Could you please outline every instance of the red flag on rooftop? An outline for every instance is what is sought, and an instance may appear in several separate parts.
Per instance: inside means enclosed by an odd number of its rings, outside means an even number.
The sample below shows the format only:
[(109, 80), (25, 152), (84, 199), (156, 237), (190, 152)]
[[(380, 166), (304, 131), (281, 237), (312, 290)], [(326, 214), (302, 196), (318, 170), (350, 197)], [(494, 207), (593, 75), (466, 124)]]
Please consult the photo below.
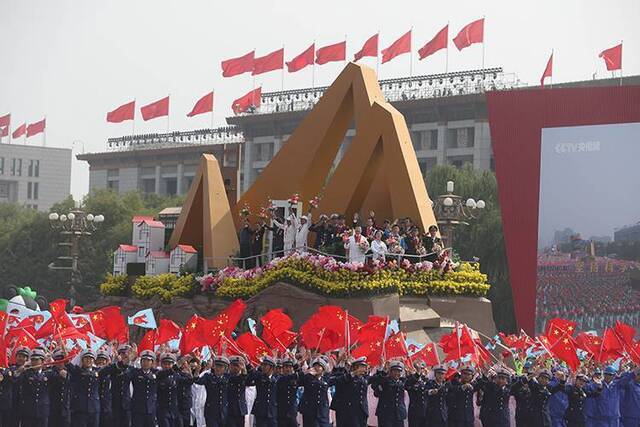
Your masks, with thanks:
[(381, 62), (385, 63), (400, 55), (412, 52), (411, 51), (411, 30), (410, 30), (394, 42), (388, 47), (386, 49), (382, 49), (382, 58)]
[(354, 63), (364, 57), (378, 57), (378, 46), (379, 34), (377, 33), (370, 37), (364, 44), (360, 51), (356, 52), (354, 55)]
[(448, 46), (448, 24), (443, 28), (427, 43), (418, 51), (419, 55), (419, 59), (421, 60), (433, 54), (442, 49), (446, 49)]
[(144, 106), (140, 108), (144, 122), (158, 117), (169, 116), (169, 96), (168, 96), (159, 100)]
[(46, 119), (42, 119), (41, 121), (33, 123), (28, 125), (26, 131), (27, 138), (35, 135), (44, 132), (46, 127)]
[(599, 55), (605, 62), (607, 70), (611, 71), (616, 70), (620, 70), (622, 67), (622, 43), (621, 43), (613, 47), (602, 51)]
[(3, 116), (0, 116), (0, 127), (8, 127), (10, 124), (11, 118), (11, 114), (7, 114)]
[(308, 48), (303, 52), (286, 63), (288, 71), (291, 73), (296, 72), (306, 67), (306, 66), (314, 64), (315, 48), (315, 43)]
[(122, 105), (112, 111), (107, 113), (106, 121), (112, 123), (120, 123), (127, 120), (133, 120), (135, 113), (135, 100), (130, 102)]
[(232, 104), (232, 110), (236, 115), (246, 111), (251, 107), (255, 108), (259, 108), (261, 104), (261, 87), (258, 87), (239, 98), (235, 100)]
[(338, 43), (319, 48), (316, 52), (316, 64), (321, 65), (325, 64), (329, 62), (340, 61), (344, 61), (346, 58), (346, 40)]
[(461, 50), (475, 43), (483, 43), (484, 29), (484, 18), (474, 21), (462, 28), (453, 41), (457, 48)]
[(203, 97), (198, 100), (191, 111), (187, 115), (187, 117), (192, 117), (201, 114), (211, 112), (213, 111), (214, 92), (213, 91), (203, 96)]
[(24, 122), (23, 124), (17, 127), (12, 134), (12, 139), (16, 139), (21, 137), (26, 134), (26, 125)]
[(248, 72), (252, 72), (254, 65), (254, 57), (255, 51), (251, 51), (251, 52), (239, 57), (226, 60), (221, 63), (222, 68), (223, 72), (223, 77), (230, 77)]
[(544, 71), (541, 77), (540, 81), (540, 85), (544, 87), (544, 82), (546, 77), (552, 77), (553, 57), (553, 52), (552, 52), (548, 60)]
[(254, 59), (254, 64), (252, 72), (252, 75), (257, 75), (276, 70), (283, 69), (284, 59), (284, 48), (275, 51), (264, 56), (260, 57)]

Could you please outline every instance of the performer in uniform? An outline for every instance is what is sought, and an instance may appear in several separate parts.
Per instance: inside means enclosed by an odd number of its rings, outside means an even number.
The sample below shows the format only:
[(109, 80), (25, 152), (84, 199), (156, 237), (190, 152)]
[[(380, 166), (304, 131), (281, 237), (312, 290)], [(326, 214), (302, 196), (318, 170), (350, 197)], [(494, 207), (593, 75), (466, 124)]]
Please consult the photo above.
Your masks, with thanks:
[(404, 364), (400, 361), (394, 361), (388, 363), (389, 371), (387, 374), (384, 370), (380, 370), (371, 378), (371, 386), (378, 397), (378, 405), (376, 411), (379, 427), (404, 427), (404, 421), (407, 417), (407, 411), (404, 398), (405, 390), (404, 391), (405, 380), (402, 376), (404, 369)]

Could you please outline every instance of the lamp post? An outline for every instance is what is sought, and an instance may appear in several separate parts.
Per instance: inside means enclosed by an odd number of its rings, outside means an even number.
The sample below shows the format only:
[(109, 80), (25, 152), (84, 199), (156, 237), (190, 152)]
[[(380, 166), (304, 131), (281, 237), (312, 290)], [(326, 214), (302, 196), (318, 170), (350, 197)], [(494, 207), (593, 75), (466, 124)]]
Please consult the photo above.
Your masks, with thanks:
[(453, 248), (455, 228), (459, 225), (469, 225), (468, 221), (476, 218), (477, 214), (473, 215), (475, 211), (484, 209), (486, 205), (483, 200), (475, 200), (471, 198), (464, 200), (463, 197), (454, 194), (454, 181), (448, 181), (446, 185), (447, 194), (437, 196), (432, 202), (433, 211), (438, 223), (442, 238), (446, 246)]
[(59, 263), (57, 266), (55, 262), (50, 263), (48, 267), (52, 270), (66, 270), (70, 271), (69, 289), (70, 305), (75, 305), (76, 285), (81, 282), (78, 266), (79, 250), (79, 242), (81, 238), (90, 236), (104, 220), (104, 216), (85, 213), (81, 208), (75, 208), (65, 214), (60, 214), (53, 212), (49, 214), (49, 219), (52, 229), (59, 231), (62, 241), (57, 244), (61, 247), (67, 248), (67, 254), (56, 257)]

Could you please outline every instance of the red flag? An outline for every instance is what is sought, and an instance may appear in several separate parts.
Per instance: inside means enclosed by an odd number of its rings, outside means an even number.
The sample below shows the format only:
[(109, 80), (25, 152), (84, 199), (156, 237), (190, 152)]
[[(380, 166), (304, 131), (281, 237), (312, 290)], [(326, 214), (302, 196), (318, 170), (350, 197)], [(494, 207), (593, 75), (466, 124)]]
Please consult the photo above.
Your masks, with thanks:
[(169, 96), (166, 97), (142, 107), (141, 106), (141, 111), (144, 122), (155, 118), (169, 115)]
[(271, 348), (276, 348), (282, 352), (286, 351), (286, 350), (296, 338), (297, 334), (291, 330), (293, 323), (289, 316), (282, 312), (282, 309), (274, 309), (265, 314), (260, 320), (263, 326), (262, 338)]
[(126, 343), (128, 340), (128, 327), (121, 313), (121, 308), (117, 306), (109, 306), (101, 309), (103, 320), (104, 334), (103, 338), (110, 340), (117, 340), (121, 343)]
[(631, 326), (616, 320), (615, 327), (614, 325), (614, 330), (616, 334), (626, 346), (631, 346), (636, 333), (636, 329)]
[(478, 20), (474, 21), (462, 28), (458, 34), (453, 40), (454, 43), (459, 51), (475, 43), (483, 43), (484, 27), (484, 18)]
[(211, 112), (213, 111), (213, 107), (214, 93), (210, 92), (198, 100), (191, 111), (187, 115), (187, 117), (192, 117), (201, 114)]
[(241, 300), (239, 298), (212, 319), (203, 319), (203, 340), (212, 348), (216, 346), (220, 341), (221, 337), (225, 336), (229, 337), (235, 328), (241, 317), (247, 305)]
[(603, 362), (609, 360), (614, 360), (620, 357), (624, 354), (624, 346), (617, 335), (613, 329), (609, 328), (605, 328), (603, 335), (602, 342), (602, 355), (601, 357)]
[[(14, 327), (9, 328), (6, 332), (5, 338), (17, 337), (20, 336), (22, 331), (26, 331), (31, 335), (35, 335), (35, 328), (34, 319), (31, 317), (27, 317), (22, 319), (19, 324)], [(4, 331), (3, 329), (0, 333), (0, 336)]]
[(545, 78), (550, 77), (552, 77), (553, 56), (553, 53), (552, 53), (549, 58), (544, 71), (541, 77), (540, 81), (540, 85), (544, 87), (544, 82)]
[(131, 102), (124, 104), (112, 111), (107, 113), (106, 121), (112, 123), (120, 123), (127, 120), (134, 120), (135, 110), (135, 101), (131, 101)]
[(420, 60), (421, 60), (433, 54), (442, 49), (446, 49), (448, 46), (448, 24), (443, 28), (427, 43), (423, 47), (418, 50)]
[(344, 61), (346, 58), (346, 40), (338, 43), (330, 45), (320, 48), (316, 51), (316, 64), (321, 65), (325, 64), (329, 62), (338, 61)]
[(17, 339), (14, 345), (14, 349), (23, 346), (28, 348), (33, 349), (39, 345), (36, 339), (28, 331), (24, 329), (20, 329), (16, 335)]
[(283, 69), (284, 59), (284, 48), (280, 49), (261, 57), (255, 58), (253, 68), (252, 75), (257, 75), (276, 70)]
[(405, 336), (404, 332), (397, 332), (389, 337), (385, 343), (385, 355), (386, 359), (401, 358), (406, 358), (409, 356), (405, 340)]
[(581, 349), (592, 355), (595, 361), (602, 362), (601, 357), (602, 350), (603, 344), (601, 339), (596, 335), (588, 334), (584, 332), (580, 332), (576, 338), (576, 344), (577, 348)]
[(315, 43), (314, 43), (302, 53), (295, 57), (290, 61), (286, 62), (287, 68), (290, 73), (296, 72), (314, 63)]
[(152, 329), (147, 331), (141, 340), (138, 345), (138, 352), (143, 352), (141, 351), (148, 350), (153, 351), (156, 344), (156, 331)]
[(156, 339), (156, 344), (159, 345), (167, 343), (169, 341), (179, 338), (181, 329), (176, 323), (170, 320), (166, 319), (161, 319), (159, 326), (157, 330)]
[(315, 314), (310, 317), (300, 328), (300, 335), (303, 341), (308, 348), (317, 348), (320, 352), (324, 352), (345, 346), (346, 317), (346, 313), (341, 307), (333, 306), (321, 306)]
[(9, 132), (9, 130), (8, 126), (0, 126), (0, 137), (3, 137), (8, 136)]
[(6, 115), (0, 117), (0, 127), (8, 127), (10, 124), (11, 115), (10, 114), (6, 114)]
[(378, 44), (379, 34), (375, 34), (368, 39), (364, 44), (361, 50), (354, 54), (354, 63), (364, 57), (378, 57)]
[(245, 95), (235, 100), (232, 104), (232, 109), (236, 115), (246, 111), (251, 107), (258, 108), (261, 104), (261, 87), (258, 87)]
[(580, 362), (577, 354), (574, 340), (569, 335), (565, 335), (565, 336), (554, 343), (548, 348), (554, 356), (561, 360), (565, 362), (570, 369), (574, 372), (576, 372), (579, 366)]
[(605, 62), (607, 70), (611, 71), (614, 70), (618, 70), (622, 68), (622, 42), (620, 44), (606, 50), (602, 51), (599, 55)]
[(248, 72), (253, 71), (255, 51), (252, 51), (242, 56), (223, 61), (221, 64), (223, 72), (223, 77), (230, 77)]
[(442, 335), (439, 345), (445, 353), (446, 355), (445, 361), (458, 360), (465, 356), (465, 355), (475, 353), (475, 345), (468, 329), (466, 326), (461, 327), (457, 326), (449, 335)]
[(384, 337), (379, 337), (376, 339), (363, 341), (359, 347), (352, 352), (353, 358), (366, 357), (368, 363), (372, 366), (377, 366), (381, 364), (382, 358), (382, 352)]
[(440, 364), (440, 362), (435, 344), (432, 342), (427, 344), (421, 349), (417, 352), (411, 355), (410, 358), (411, 362), (418, 360), (424, 361), (427, 366), (435, 366)]
[(42, 119), (41, 121), (33, 123), (28, 125), (26, 130), (27, 138), (28, 138), (37, 134), (42, 133), (44, 132), (46, 125), (46, 119)]
[(66, 313), (66, 306), (68, 302), (67, 300), (63, 299), (57, 299), (49, 303), (50, 314), (51, 313), (53, 318), (55, 319), (59, 319), (62, 315), (62, 314)]
[(24, 122), (23, 124), (16, 128), (12, 134), (12, 138), (15, 139), (19, 138), (26, 134), (26, 125)]
[(376, 316), (371, 315), (368, 318), (367, 322), (360, 327), (358, 332), (357, 339), (352, 341), (364, 342), (376, 340), (380, 338), (384, 338), (386, 330), (388, 323), (388, 317)]
[(565, 336), (572, 337), (572, 336), (576, 329), (577, 323), (566, 319), (558, 318), (553, 318), (548, 321), (546, 325), (545, 334), (549, 340), (550, 343), (553, 344), (558, 340)]
[(192, 352), (196, 349), (207, 345), (203, 335), (203, 326), (205, 323), (205, 319), (197, 315), (193, 315), (189, 321), (185, 325), (182, 331), (182, 337), (180, 343), (180, 348), (181, 354), (188, 354)]
[(385, 63), (402, 54), (409, 53), (411, 52), (411, 30), (410, 30), (385, 49), (381, 50), (382, 56), (382, 63)]
[(245, 332), (236, 339), (237, 344), (246, 354), (254, 365), (258, 365), (262, 357), (270, 353), (269, 347), (259, 338), (249, 332)]
[(104, 320), (104, 313), (99, 310), (89, 313), (88, 313), (91, 320), (92, 328), (93, 326), (94, 335), (104, 338), (106, 336)]

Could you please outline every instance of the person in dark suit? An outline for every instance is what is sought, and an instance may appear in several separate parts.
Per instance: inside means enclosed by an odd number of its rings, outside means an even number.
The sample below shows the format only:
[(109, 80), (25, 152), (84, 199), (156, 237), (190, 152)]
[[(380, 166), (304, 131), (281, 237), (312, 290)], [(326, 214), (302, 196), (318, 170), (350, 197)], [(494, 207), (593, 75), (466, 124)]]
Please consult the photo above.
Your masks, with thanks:
[(96, 366), (101, 369), (99, 379), (100, 410), (99, 427), (113, 427), (112, 407), (111, 376), (103, 368), (109, 365), (111, 359), (109, 353), (103, 350), (101, 350), (96, 353)]
[(157, 399), (158, 403), (157, 416), (158, 427), (182, 427), (182, 417), (179, 410), (179, 396), (178, 389), (181, 384), (186, 384), (190, 386), (193, 382), (190, 370), (188, 373), (183, 370), (179, 371), (175, 369), (176, 357), (173, 353), (163, 353), (160, 360), (162, 369), (157, 374)]
[(379, 400), (376, 411), (376, 415), (378, 419), (378, 426), (383, 427), (404, 427), (404, 421), (407, 417), (407, 411), (404, 399), (404, 391), (405, 380), (402, 376), (404, 369), (403, 363), (399, 361), (391, 361), (389, 364), (389, 373), (382, 370), (378, 371), (371, 379), (371, 386)]
[(427, 390), (426, 425), (428, 427), (447, 427), (448, 419), (447, 396), (449, 387), (445, 379), (446, 368), (437, 365), (434, 369), (434, 379), (427, 382)]
[(94, 367), (95, 355), (92, 350), (87, 350), (81, 353), (81, 367), (68, 362), (65, 366), (71, 381), (72, 391), (71, 409), (72, 425), (80, 427), (98, 427), (100, 414), (100, 377), (106, 376), (106, 372), (100, 374), (100, 370)]
[[(348, 385), (345, 381), (336, 381), (332, 400), (331, 399), (330, 409), (334, 411), (335, 415), (335, 421), (336, 427), (346, 427), (352, 424), (347, 424), (347, 416), (346, 418), (347, 405), (349, 398), (348, 394), (350, 391)], [(341, 378), (348, 373), (348, 363), (341, 363), (334, 367), (331, 372), (332, 379)]]
[(408, 423), (409, 427), (423, 427), (426, 423), (427, 393), (427, 388), (428, 382), (425, 371), (426, 365), (423, 361), (417, 361), (414, 365), (414, 369), (412, 374), (407, 376), (405, 383), (405, 388), (407, 391), (409, 396)]
[(247, 218), (244, 223), (242, 228), (239, 233), (240, 255), (241, 260), (240, 261), (241, 265), (240, 266), (245, 269), (249, 269), (255, 267), (255, 258), (252, 258), (253, 252), (253, 239), (254, 233), (249, 222)]
[(248, 385), (255, 385), (256, 389), (256, 396), (251, 413), (255, 416), (256, 427), (276, 427), (278, 414), (277, 405), (277, 381), (278, 377), (274, 374), (276, 363), (273, 357), (269, 356), (265, 356), (262, 360), (259, 369), (248, 372), (249, 380)]
[(277, 378), (277, 423), (278, 427), (298, 427), (297, 417), (298, 409), (297, 395), (298, 385), (298, 379), (296, 372), (298, 367), (294, 359), (285, 358), (282, 362), (283, 375)]
[(464, 367), (460, 373), (459, 378), (454, 378), (450, 383), (447, 398), (449, 427), (474, 427), (474, 412), (473, 397), (475, 392), (479, 390), (479, 386), (478, 382), (473, 380), (475, 370), (471, 367)]
[(300, 383), (304, 388), (302, 400), (304, 403), (299, 410), (303, 417), (303, 427), (330, 427), (329, 412), (328, 390), (334, 383), (335, 379), (329, 376), (329, 363), (322, 357), (318, 357), (312, 362), (312, 366), (305, 374), (301, 376)]
[(155, 427), (157, 422), (156, 418), (157, 412), (157, 392), (158, 380), (157, 376), (158, 370), (154, 368), (156, 356), (151, 350), (145, 350), (140, 353), (140, 368), (136, 368), (130, 366), (126, 369), (125, 374), (131, 382), (133, 389), (131, 404), (132, 427)]
[[(51, 405), (49, 417), (49, 427), (65, 427), (71, 425), (71, 379), (65, 374), (60, 376), (60, 371), (65, 369), (63, 365), (54, 365), (49, 368), (51, 372), (51, 382), (49, 386), (50, 392), (50, 403)], [(64, 359), (65, 353), (60, 347), (53, 351), (52, 357), (54, 362)]]
[(25, 369), (26, 363), (16, 370), (17, 384), (20, 389), (20, 407), (21, 426), (30, 427), (47, 427), (50, 413), (50, 381), (53, 374), (50, 370), (47, 371), (43, 370), (43, 363), (45, 356), (44, 350), (40, 348), (36, 348), (31, 352), (30, 359), (30, 366)]
[(370, 379), (368, 375), (368, 365), (366, 357), (361, 357), (352, 361), (349, 373), (346, 369), (338, 370), (334, 369), (332, 372), (333, 381), (337, 390), (339, 385), (344, 388), (344, 397), (342, 409), (342, 425), (346, 427), (366, 427), (369, 413), (368, 408), (368, 400), (367, 391)]
[(586, 418), (584, 412), (584, 405), (587, 397), (596, 397), (602, 392), (602, 384), (597, 382), (597, 387), (592, 389), (586, 387), (589, 378), (583, 374), (578, 374), (573, 385), (565, 385), (559, 389), (568, 396), (569, 405), (565, 413), (565, 419), (567, 422), (567, 427), (585, 427), (586, 423)]
[[(182, 421), (182, 427), (191, 427), (191, 409), (193, 404), (192, 387), (192, 382), (179, 382), (177, 391), (178, 395), (178, 408)], [(195, 376), (196, 368), (198, 362), (197, 359), (190, 356), (186, 356), (181, 358), (175, 368), (176, 371), (183, 371), (192, 378)]]
[(483, 392), (483, 396), (480, 416), (483, 426), (510, 427), (510, 418), (509, 401), (511, 394), (510, 373), (502, 369), (490, 377), (482, 376), (480, 383), (480, 388)]
[(548, 402), (553, 393), (560, 391), (558, 386), (551, 386), (550, 381), (552, 377), (550, 371), (546, 370), (542, 370), (537, 376), (537, 378), (532, 378), (528, 381), (530, 393), (529, 403), (530, 413), (530, 421), (527, 425), (534, 427), (551, 427), (552, 425)]
[(228, 394), (229, 406), (227, 427), (244, 427), (246, 415), (248, 414), (248, 409), (246, 399), (246, 389), (248, 382), (248, 377), (244, 358), (240, 356), (231, 356), (229, 359), (229, 379)]
[(436, 261), (438, 259), (440, 251), (445, 248), (442, 239), (437, 235), (438, 231), (438, 227), (435, 225), (431, 225), (428, 229), (428, 233), (424, 236), (423, 243), (427, 254), (426, 259), (427, 261), (432, 262)]
[(8, 368), (0, 368), (0, 426), (4, 427), (5, 426), (10, 427), (11, 415), (17, 409), (13, 407), (14, 379), (12, 370)]
[(111, 382), (112, 410), (112, 417), (114, 425), (118, 427), (129, 427), (131, 424), (131, 403), (130, 378), (125, 374), (130, 362), (130, 358), (132, 358), (132, 348), (126, 344), (122, 344), (117, 348), (118, 357), (117, 361), (106, 366), (103, 369), (106, 375), (109, 375)]
[(10, 427), (18, 427), (21, 421), (21, 414), (20, 405), (21, 399), (20, 395), (21, 391), (19, 385), (16, 381), (15, 372), (29, 360), (32, 351), (26, 347), (22, 346), (16, 349), (15, 364), (9, 366), (9, 378), (13, 378), (11, 389), (11, 400), (12, 404), (8, 416), (8, 422), (6, 425)]
[(228, 392), (229, 384), (229, 375), (227, 371), (229, 364), (228, 358), (221, 356), (213, 358), (213, 370), (204, 374), (200, 377), (194, 380), (195, 384), (203, 385), (206, 390), (206, 399), (204, 412), (206, 427), (224, 427), (227, 421), (229, 406)]

